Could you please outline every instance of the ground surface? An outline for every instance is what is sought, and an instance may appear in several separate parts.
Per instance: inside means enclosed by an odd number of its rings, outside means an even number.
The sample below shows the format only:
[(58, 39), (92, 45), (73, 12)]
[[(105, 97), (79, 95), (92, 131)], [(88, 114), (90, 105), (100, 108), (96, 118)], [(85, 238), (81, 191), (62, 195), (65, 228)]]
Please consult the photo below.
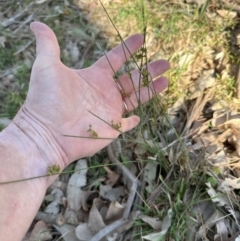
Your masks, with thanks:
[[(35, 56), (35, 46), (34, 37), (29, 30), (29, 23), (34, 20), (45, 22), (56, 32), (62, 51), (61, 59), (68, 67), (81, 68), (89, 66), (102, 55), (104, 51), (121, 42), (119, 35), (123, 39), (136, 32), (143, 32), (146, 36), (147, 56), (143, 48), (134, 59), (144, 62), (164, 58), (169, 60), (172, 68), (168, 73), (170, 84), (168, 90), (145, 106), (135, 111), (141, 118), (141, 123), (138, 128), (122, 136), (105, 150), (88, 159), (77, 162), (70, 166), (49, 189), (34, 222), (25, 240), (100, 240), (98, 234), (99, 230), (106, 230), (104, 240), (208, 240), (221, 241), (238, 240), (240, 218), (239, 205), (239, 159), (240, 151), (239, 106), (240, 88), (237, 84), (240, 80), (239, 70), (240, 22), (239, 16), (240, 8), (238, 1), (197, 1), (164, 0), (148, 1), (106, 0), (101, 3), (95, 0), (63, 1), (26, 1), (2, 1), (0, 5), (0, 31), (0, 93), (1, 103), (0, 107), (1, 123), (3, 127), (15, 114), (25, 99), (31, 69)], [(127, 71), (134, 65), (130, 63), (123, 71)]]

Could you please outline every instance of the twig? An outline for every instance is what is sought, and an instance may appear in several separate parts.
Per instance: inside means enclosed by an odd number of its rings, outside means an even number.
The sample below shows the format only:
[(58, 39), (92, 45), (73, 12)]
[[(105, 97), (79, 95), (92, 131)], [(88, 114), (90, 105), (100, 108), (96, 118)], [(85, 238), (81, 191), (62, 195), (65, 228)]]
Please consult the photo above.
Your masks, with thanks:
[(112, 162), (118, 164), (118, 165), (126, 175), (129, 179), (130, 180), (134, 183), (134, 182), (138, 182), (138, 180), (136, 178), (129, 170), (126, 166), (122, 165), (114, 155), (113, 152), (111, 145), (108, 145), (107, 147), (107, 151), (109, 158), (111, 161)]
[(123, 165), (120, 163), (118, 159), (114, 156), (111, 144), (107, 146), (107, 150), (109, 158), (111, 161), (112, 162), (118, 164), (119, 166), (127, 177), (132, 183), (132, 184), (124, 213), (122, 218), (119, 220), (107, 226), (96, 234), (90, 241), (99, 241), (104, 237), (112, 232), (116, 229), (124, 225), (128, 222), (128, 219), (133, 202), (136, 194), (136, 190), (139, 182), (135, 176)]
[(180, 137), (176, 140), (175, 140), (163, 148), (162, 147), (161, 152), (164, 152), (168, 150), (166, 149), (168, 149), (179, 142), (188, 138), (191, 137), (192, 133), (190, 134), (185, 135), (187, 136)]
[(35, 40), (30, 40), (27, 44), (23, 46), (18, 50), (14, 53), (15, 56), (22, 52), (30, 46)]
[[(35, 14), (41, 11), (51, 0), (48, 0), (44, 2), (41, 7), (38, 8), (29, 16), (28, 17), (26, 20), (21, 23), (19, 27), (15, 30), (14, 31), (13, 33), (15, 34), (24, 26), (30, 22), (34, 20), (34, 18)], [(28, 8), (28, 7), (30, 4), (26, 7)], [(37, 3), (32, 3), (35, 4)]]
[[(135, 201), (135, 206), (133, 207), (133, 211), (136, 211), (137, 207), (138, 206), (142, 206), (143, 201), (142, 197), (144, 196), (144, 192), (146, 184), (146, 181), (144, 179), (144, 175), (141, 175), (141, 188), (137, 194)], [(140, 227), (138, 226), (134, 226), (133, 229), (130, 230), (131, 233), (129, 234), (134, 234), (139, 233)], [(130, 241), (133, 241), (135, 239), (134, 235), (130, 235), (131, 237)], [(122, 240), (124, 240), (123, 238)]]
[(111, 144), (107, 146), (107, 150), (109, 158), (112, 162), (118, 164), (119, 166), (127, 177), (132, 183), (132, 184), (129, 196), (127, 202), (126, 208), (123, 215), (123, 219), (126, 220), (127, 220), (133, 203), (134, 198), (136, 194), (137, 187), (140, 182), (138, 180), (129, 170), (126, 166), (122, 165), (114, 155), (113, 152)]
[(116, 229), (124, 225), (128, 222), (128, 220), (124, 220), (123, 218), (107, 226), (96, 234), (90, 241), (99, 241), (104, 237)]
[(44, 212), (38, 211), (34, 219), (38, 221), (41, 220), (43, 220), (45, 223), (58, 225), (59, 226), (63, 226), (65, 223), (65, 219), (63, 215), (61, 214), (52, 214)]
[(32, 5), (33, 4), (35, 3), (30, 3), (22, 12), (15, 15), (7, 20), (2, 22), (1, 25), (6, 28), (7, 27), (8, 27), (24, 16), (28, 13), (28, 7)]
[(130, 211), (132, 207), (133, 203), (136, 193), (137, 187), (138, 185), (136, 181), (132, 183), (132, 185), (129, 196), (127, 201), (125, 210), (123, 216), (123, 220), (128, 220), (128, 219), (130, 212)]
[(0, 71), (0, 78), (2, 78), (13, 73), (17, 72), (20, 67), (21, 66), (14, 66), (14, 67)]
[(38, 11), (37, 9), (34, 13), (27, 17), (27, 19), (22, 22), (19, 26), (18, 28), (13, 31), (14, 34), (18, 33), (18, 31), (22, 29), (22, 27), (34, 20), (34, 14), (38, 12)]

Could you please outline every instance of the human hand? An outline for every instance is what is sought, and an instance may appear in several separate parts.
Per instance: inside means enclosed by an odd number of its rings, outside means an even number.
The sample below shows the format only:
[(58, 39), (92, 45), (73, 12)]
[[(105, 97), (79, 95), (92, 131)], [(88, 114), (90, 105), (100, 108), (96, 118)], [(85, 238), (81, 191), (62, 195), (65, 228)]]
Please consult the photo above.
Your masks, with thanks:
[[(133, 110), (139, 104), (135, 92), (139, 83), (139, 71), (137, 70), (132, 72), (134, 87), (127, 74), (120, 77), (119, 80), (120, 84), (131, 97), (123, 97), (120, 90), (113, 77), (114, 73), (109, 63), (110, 62), (115, 72), (118, 71), (131, 54), (138, 50), (143, 43), (143, 36), (138, 34), (132, 36), (125, 41), (128, 50), (121, 44), (107, 53), (107, 59), (105, 55), (89, 68), (78, 70), (71, 69), (65, 66), (60, 60), (60, 49), (55, 35), (51, 29), (43, 23), (37, 22), (32, 22), (31, 28), (35, 35), (37, 44), (37, 57), (32, 70), (28, 94), (22, 110), (34, 120), (44, 126), (52, 135), (67, 157), (64, 164), (67, 165), (79, 158), (91, 155), (108, 145), (108, 144), (121, 133), (112, 127), (110, 123), (121, 124), (120, 132), (125, 132), (135, 127), (139, 122), (139, 117), (133, 116), (126, 118), (122, 118), (124, 108), (123, 101), (125, 102), (129, 111)], [(159, 76), (169, 68), (169, 63), (163, 59), (149, 64), (148, 70), (152, 78)], [(151, 85), (151, 89), (154, 89), (157, 94), (166, 88), (168, 83), (166, 77), (158, 77)], [(149, 91), (147, 87), (143, 87), (140, 92), (140, 96), (141, 104), (149, 100)], [(90, 124), (100, 139), (91, 139), (94, 133), (88, 132)], [(83, 138), (67, 137), (63, 135), (68, 135), (86, 137), (91, 138)], [(111, 138), (109, 139), (101, 139), (102, 138)]]

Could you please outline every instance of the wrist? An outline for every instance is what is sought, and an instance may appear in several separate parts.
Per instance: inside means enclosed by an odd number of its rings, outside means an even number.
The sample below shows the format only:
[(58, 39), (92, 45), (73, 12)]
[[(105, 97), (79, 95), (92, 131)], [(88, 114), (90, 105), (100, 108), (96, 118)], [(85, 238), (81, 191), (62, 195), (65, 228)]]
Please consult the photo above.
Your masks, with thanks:
[[(47, 187), (56, 179), (56, 176), (52, 176), (38, 177), (47, 175), (49, 166), (58, 165), (63, 169), (65, 167), (64, 157), (63, 153), (56, 143), (49, 129), (30, 116), (23, 106), (14, 119), (0, 134), (0, 163), (1, 167), (0, 182), (0, 202), (1, 206), (0, 225), (0, 240), (19, 240), (23, 237), (27, 230), (41, 204), (46, 192)], [(24, 220), (16, 226), (13, 220)], [(3, 185), (7, 182), (11, 184)], [(25, 179), (35, 178), (30, 180)], [(14, 181), (18, 182), (10, 183)]]
[[(3, 130), (0, 134), (0, 147), (5, 147), (10, 152), (7, 154), (13, 156), (4, 159), (8, 160), (6, 166), (6, 175), (0, 179), (0, 182), (10, 181), (30, 178), (47, 175), (49, 166), (58, 165), (62, 171), (65, 167), (67, 162), (67, 158), (64, 152), (57, 142), (52, 132), (44, 125), (32, 116), (24, 106), (23, 106), (8, 127)], [(57, 175), (39, 178), (48, 186), (56, 179)], [(20, 164), (18, 160), (22, 160)], [(11, 172), (8, 171), (10, 168)]]

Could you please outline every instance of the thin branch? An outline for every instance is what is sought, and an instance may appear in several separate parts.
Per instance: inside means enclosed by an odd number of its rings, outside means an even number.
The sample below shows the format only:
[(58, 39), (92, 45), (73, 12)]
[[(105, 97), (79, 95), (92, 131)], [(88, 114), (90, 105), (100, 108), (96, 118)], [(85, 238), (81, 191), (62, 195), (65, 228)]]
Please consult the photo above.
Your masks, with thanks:
[(129, 170), (129, 169), (120, 162), (119, 161), (114, 155), (113, 152), (111, 145), (108, 145), (107, 147), (107, 151), (109, 158), (111, 161), (112, 162), (118, 164), (122, 170), (125, 175), (126, 173), (126, 175), (133, 183), (137, 181), (138, 182), (136, 178)]
[(34, 219), (38, 221), (41, 220), (43, 220), (45, 223), (50, 224), (54, 224), (58, 226), (59, 226), (59, 227), (64, 225), (66, 220), (65, 219), (63, 215), (61, 214), (54, 214), (38, 211)]
[(99, 241), (104, 237), (112, 232), (116, 229), (124, 225), (128, 222), (128, 219), (133, 202), (136, 194), (136, 190), (139, 182), (135, 176), (114, 156), (111, 144), (107, 146), (107, 150), (109, 158), (113, 163), (119, 165), (123, 172), (132, 183), (129, 196), (127, 202), (126, 208), (124, 212), (123, 217), (119, 220), (107, 226), (96, 234), (90, 241)]
[(128, 222), (128, 220), (124, 220), (123, 218), (107, 226), (96, 234), (90, 241), (99, 241), (104, 237), (109, 234), (116, 229), (124, 225)]

